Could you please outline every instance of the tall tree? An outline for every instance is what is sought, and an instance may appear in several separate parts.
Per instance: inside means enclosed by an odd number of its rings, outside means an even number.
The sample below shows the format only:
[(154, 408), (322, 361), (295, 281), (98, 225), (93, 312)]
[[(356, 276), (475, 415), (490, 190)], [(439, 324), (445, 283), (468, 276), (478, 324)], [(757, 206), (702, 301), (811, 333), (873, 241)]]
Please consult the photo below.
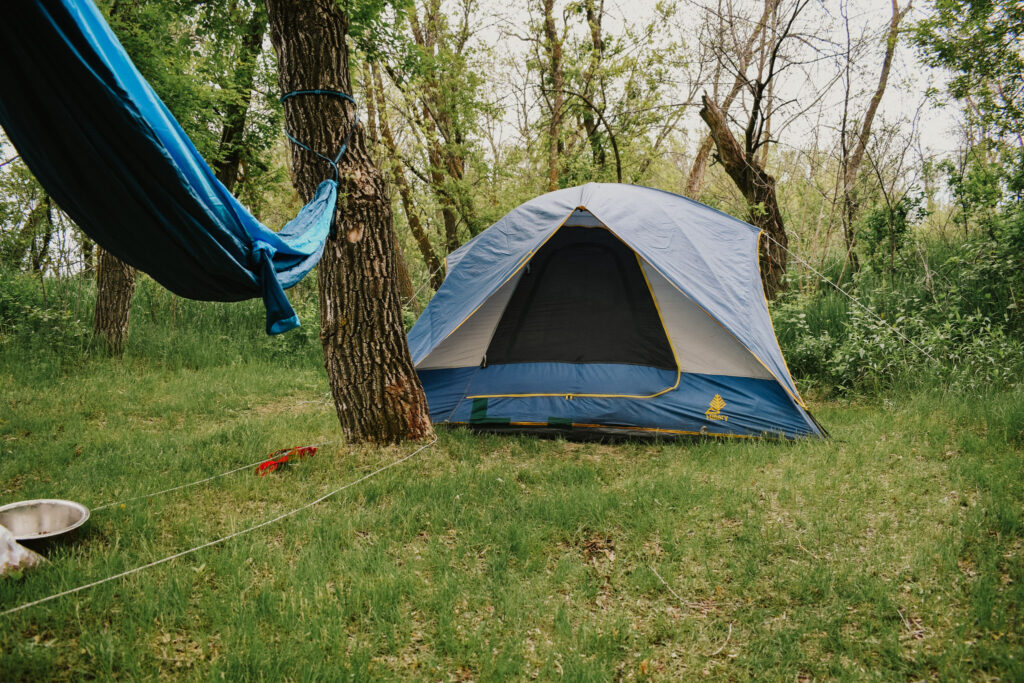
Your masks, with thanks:
[(559, 189), (559, 156), (562, 150), (562, 142), (561, 138), (564, 101), (563, 47), (564, 37), (558, 30), (554, 15), (554, 0), (543, 0), (543, 48), (546, 55), (546, 72), (544, 77), (549, 95), (550, 118), (548, 125), (547, 143), (548, 147), (547, 153), (548, 191)]
[[(363, 63), (363, 85), (362, 96), (365, 100), (367, 112), (366, 127), (369, 139), (379, 146), (381, 141), (378, 125), (377, 101), (370, 64)], [(415, 292), (407, 260), (400, 240), (396, 239), (395, 243), (396, 273), (399, 284), (399, 291), (404, 301), (410, 301)]]
[(366, 89), (375, 105), (381, 138), (385, 152), (391, 159), (391, 170), (394, 183), (398, 190), (402, 206), (410, 229), (422, 257), (430, 273), (431, 287), (436, 291), (442, 284), (444, 276), (441, 272), (441, 263), (416, 210), (412, 190), (399, 155), (398, 147), (392, 129), (387, 111), (382, 80), (376, 65), (371, 65), (370, 84)]
[[(390, 204), (382, 175), (368, 154), (363, 130), (354, 124), (351, 108), (332, 97), (293, 97), (284, 110), (288, 129), (314, 149), (335, 150), (347, 139), (348, 150), (340, 162), (339, 209), (319, 267), (321, 334), (327, 372), (344, 437), (353, 441), (394, 442), (404, 439), (433, 435), (425, 398), (410, 357), (402, 323), (400, 299), (395, 274), (395, 241)], [(281, 93), (318, 88), (352, 93), (346, 39), (350, 19), (334, 0), (267, 0), (272, 41), (278, 57)], [(317, 157), (293, 146), (293, 167), (295, 187), (307, 201), (330, 170)]]
[(810, 0), (796, 0), (781, 19), (779, 15), (780, 5), (774, 0), (765, 0), (766, 7), (770, 6), (767, 28), (761, 30), (759, 56), (756, 73), (751, 77), (739, 71), (750, 97), (747, 121), (744, 127), (742, 145), (736, 140), (720, 107), (705, 94), (700, 115), (708, 126), (718, 152), (717, 159), (745, 198), (748, 206), (750, 222), (764, 231), (768, 238), (761, 242), (760, 261), (763, 290), (770, 300), (782, 289), (787, 259), (787, 237), (776, 194), (776, 180), (765, 169), (757, 153), (771, 141), (766, 130), (772, 115), (771, 88), (784, 63), (782, 49), (787, 40), (794, 37), (794, 24)]
[(842, 204), (841, 216), (847, 253), (840, 282), (848, 266), (856, 271), (859, 266), (855, 251), (855, 230), (854, 223), (857, 212), (856, 181), (866, 152), (874, 119), (886, 88), (898, 40), (900, 23), (911, 7), (910, 2), (901, 11), (896, 0), (891, 0), (892, 12), (886, 36), (885, 48), (879, 80), (866, 109), (856, 136), (849, 128), (848, 114), (850, 79), (849, 74), (852, 58), (848, 49), (846, 63), (846, 84), (847, 90), (841, 128)]
[[(212, 150), (209, 132), (195, 125), (195, 117), (188, 115), (203, 103), (211, 103), (200, 79), (190, 78), (185, 67), (194, 43), (188, 33), (177, 30), (180, 9), (167, 1), (143, 5), (115, 1), (109, 7), (108, 20), (138, 68), (159, 93), (192, 137), (199, 149)], [(121, 354), (128, 331), (131, 304), (135, 288), (135, 269), (99, 247), (96, 270), (97, 294), (93, 324), (94, 335), (103, 340), (111, 353)]]
[[(225, 106), (217, 159), (214, 165), (216, 175), (229, 191), (233, 191), (239, 176), (239, 171), (246, 149), (244, 137), (257, 69), (257, 61), (261, 53), (267, 21), (265, 10), (262, 3), (256, 3), (248, 17), (240, 16), (234, 18), (242, 28), (234, 72), (230, 76), (230, 97)], [(243, 9), (236, 7), (235, 14), (241, 14)]]
[[(757, 45), (770, 18), (782, 0), (765, 0), (760, 18), (753, 24), (749, 34), (744, 38), (738, 37), (748, 22), (740, 20), (731, 12), (707, 12), (714, 34), (711, 40), (711, 49), (715, 54), (715, 77), (712, 84), (712, 100), (718, 103), (723, 115), (728, 116), (730, 108), (747, 83), (746, 73), (757, 52)], [(701, 138), (688, 175), (684, 191), (685, 196), (696, 198), (700, 193), (714, 141), (710, 133)], [(733, 81), (728, 91), (719, 99), (719, 76), (724, 72), (733, 75)], [(727, 45), (724, 41), (730, 37), (735, 39)]]
[[(436, 213), (443, 230), (445, 253), (453, 252), (462, 242), (460, 231), (463, 226), (472, 238), (484, 227), (478, 217), (470, 175), (473, 171), (475, 151), (469, 136), (475, 127), (480, 108), (479, 93), (482, 77), (473, 66), (469, 42), (473, 35), (471, 21), (476, 4), (474, 0), (461, 0), (455, 4), (452, 17), (445, 11), (440, 0), (423, 0), (407, 6), (409, 36), (403, 53), (385, 62), (384, 67), (403, 102), (401, 112), (416, 143), (411, 154), (408, 149), (398, 157), (409, 171), (429, 190), (437, 207)], [(424, 222), (429, 231), (430, 218)]]
[(742, 193), (749, 207), (749, 222), (763, 230), (770, 239), (762, 240), (760, 247), (760, 267), (764, 292), (767, 298), (772, 299), (781, 290), (786, 266), (786, 249), (788, 242), (775, 191), (776, 181), (760, 164), (754, 157), (756, 150), (748, 151), (741, 147), (733, 135), (720, 108), (705, 95), (700, 115), (708, 126), (718, 152), (716, 157)]

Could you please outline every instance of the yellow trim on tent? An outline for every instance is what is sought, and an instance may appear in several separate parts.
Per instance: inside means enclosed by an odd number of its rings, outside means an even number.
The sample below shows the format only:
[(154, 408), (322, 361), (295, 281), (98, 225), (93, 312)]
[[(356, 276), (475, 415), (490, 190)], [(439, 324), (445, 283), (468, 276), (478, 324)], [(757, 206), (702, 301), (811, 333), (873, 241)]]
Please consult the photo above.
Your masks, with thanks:
[[(495, 293), (511, 280), (540, 249), (561, 229), (572, 215), (575, 210), (568, 214), (554, 231), (545, 238), (535, 250), (531, 250), (524, 256), (511, 274), (495, 289)], [(450, 332), (443, 338), (431, 349), (431, 353), (439, 347), (446, 339), (452, 335), (484, 305), (489, 301), (490, 296), (475, 308)], [(420, 363), (430, 357), (429, 353)]]
[[(671, 337), (668, 332), (652, 287), (646, 275), (643, 271), (642, 263), (647, 263), (673, 287), (739, 343), (802, 408), (808, 409), (805, 403), (798, 393), (794, 393), (771, 368), (738, 337), (691, 297), (684, 292), (655, 265), (642, 258), (641, 271), (650, 292), (677, 365), (677, 380), (673, 386), (649, 395), (551, 393), (470, 395), (463, 398), (518, 398), (563, 396), (570, 400), (575, 397), (588, 398), (616, 398), (647, 399), (656, 397), (675, 390), (680, 383), (682, 371)], [(535, 248), (526, 254), (509, 277), (500, 285), (498, 289), (508, 283), (529, 261), (565, 224), (576, 210), (586, 210), (596, 219), (601, 222), (603, 227), (632, 250), (640, 262), (640, 254), (627, 243), (604, 221), (590, 210), (583, 207), (577, 207), (564, 218), (557, 228)], [(796, 386), (779, 344), (769, 312), (769, 321), (775, 343), (790, 381)], [(435, 348), (454, 333), (485, 304), (486, 300), (478, 306), (433, 348)], [(761, 274), (759, 254), (761, 236), (765, 231), (760, 230), (756, 241), (754, 258), (757, 266), (760, 284)], [(762, 285), (760, 288), (766, 311), (770, 310)]]
[[(678, 291), (702, 311), (725, 331), (736, 339), (737, 342), (751, 354), (793, 399), (802, 407), (806, 410), (807, 408), (800, 397), (788, 388), (775, 372), (770, 369), (764, 361), (745, 344), (730, 330), (713, 316), (691, 297), (684, 292), (654, 264), (648, 261), (645, 261)], [(760, 264), (757, 258), (759, 250), (755, 249), (755, 259), (757, 260), (758, 272), (760, 277)], [(591, 212), (597, 219), (607, 226), (604, 221)], [(757, 243), (759, 246), (760, 236), (759, 232)], [(789, 378), (792, 383), (792, 376), (790, 373)], [(772, 326), (773, 335), (775, 335), (774, 327)], [(767, 301), (765, 297), (766, 311), (767, 309)], [(778, 348), (777, 335), (775, 339)], [(784, 365), (785, 360), (783, 356)]]

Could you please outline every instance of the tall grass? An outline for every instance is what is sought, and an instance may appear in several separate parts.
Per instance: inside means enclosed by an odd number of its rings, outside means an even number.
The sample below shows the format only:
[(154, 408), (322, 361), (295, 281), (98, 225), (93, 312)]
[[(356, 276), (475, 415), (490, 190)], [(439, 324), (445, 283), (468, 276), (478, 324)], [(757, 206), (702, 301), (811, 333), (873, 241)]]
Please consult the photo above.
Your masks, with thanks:
[[(323, 362), (318, 337), (319, 319), (314, 280), (304, 281), (289, 290), (289, 297), (304, 324), (288, 334), (269, 337), (264, 332), (264, 310), (260, 300), (226, 303), (193, 301), (174, 296), (144, 275), (140, 275), (131, 310), (129, 334), (123, 361), (129, 363), (147, 362), (167, 369), (210, 367), (243, 363), (270, 364), (285, 367), (317, 367)], [(91, 277), (75, 277), (45, 282), (20, 274), (0, 273), (0, 355), (11, 372), (54, 377), (69, 369), (106, 357), (105, 348), (92, 337), (91, 324), (96, 295), (95, 284)]]
[[(442, 431), (436, 448), (289, 520), (128, 578), (6, 618), (0, 631), (0, 671), (4, 680), (111, 678), (268, 679), (686, 680), (691, 679), (1021, 679), (1024, 593), (1024, 388), (1012, 374), (980, 384), (984, 372), (1013, 372), (1014, 327), (977, 305), (935, 306), (937, 293), (908, 272), (903, 290), (888, 288), (888, 277), (866, 271), (857, 281), (857, 295), (941, 360), (932, 363), (828, 289), (789, 293), (774, 309), (781, 344), (801, 384), (821, 388), (811, 408), (836, 438), (791, 444), (693, 442), (608, 446)], [(289, 292), (306, 325), (279, 338), (265, 337), (260, 303), (214, 304), (180, 300), (141, 278), (125, 358), (112, 360), (90, 337), (93, 285), (83, 278), (54, 283), (0, 273), (0, 503), (35, 497), (67, 497), (94, 507), (222, 473), (281, 447), (331, 441), (315, 456), (269, 478), (242, 472), (197, 487), (98, 510), (77, 543), (55, 547), (43, 569), (0, 581), (0, 610), (140, 565), (280, 515), (409, 452), (409, 446), (382, 449), (341, 445), (316, 336), (316, 300), (311, 284)], [(983, 362), (981, 350), (1003, 349)]]
[[(893, 389), (914, 390), (936, 383), (966, 387), (1014, 387), (1024, 380), (1024, 321), (1017, 303), (1017, 290), (1024, 281), (1017, 269), (1011, 268), (1007, 258), (988, 241), (970, 241), (956, 246), (936, 241), (917, 246), (915, 261), (903, 260), (892, 274), (869, 264), (843, 286), (862, 306), (795, 266), (790, 272), (790, 288), (772, 308), (776, 332), (791, 369), (804, 385), (830, 392), (878, 394)], [(823, 271), (837, 277), (843, 266), (839, 259), (827, 262)]]

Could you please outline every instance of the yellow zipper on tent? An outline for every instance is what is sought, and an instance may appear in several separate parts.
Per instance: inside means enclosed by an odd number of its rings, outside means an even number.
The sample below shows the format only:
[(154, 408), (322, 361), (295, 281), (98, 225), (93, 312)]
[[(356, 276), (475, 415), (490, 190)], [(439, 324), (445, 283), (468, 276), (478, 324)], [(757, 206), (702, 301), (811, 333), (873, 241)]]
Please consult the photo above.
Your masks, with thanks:
[[(701, 306), (690, 296), (684, 292), (656, 266), (651, 262), (651, 267), (659, 273), (668, 283), (696, 306), (727, 333), (731, 336), (759, 362), (769, 374), (798, 404), (806, 410), (807, 408), (803, 401), (799, 396), (789, 389), (776, 373), (772, 371), (764, 361), (745, 344), (731, 331)], [(760, 263), (757, 257), (759, 249), (760, 237), (759, 232), (757, 242), (759, 247), (755, 251), (755, 259), (758, 268), (759, 280), (760, 282)], [(762, 293), (767, 311), (767, 299), (764, 297), (762, 285)], [(773, 324), (771, 328), (774, 336), (775, 334)], [(778, 346), (777, 335), (775, 339), (777, 348)], [(792, 383), (792, 376), (790, 372), (789, 377)], [(601, 219), (591, 212), (599, 221)], [(783, 357), (784, 366), (785, 364), (785, 358)], [(786, 367), (787, 373), (789, 372), (788, 367)], [(793, 384), (795, 388), (795, 382)]]

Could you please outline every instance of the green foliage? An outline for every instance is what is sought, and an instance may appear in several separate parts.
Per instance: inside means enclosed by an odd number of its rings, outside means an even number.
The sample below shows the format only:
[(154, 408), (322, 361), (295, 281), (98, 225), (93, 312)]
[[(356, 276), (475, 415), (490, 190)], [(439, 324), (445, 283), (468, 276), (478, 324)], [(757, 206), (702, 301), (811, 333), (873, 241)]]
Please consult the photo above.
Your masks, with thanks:
[(33, 358), (34, 362), (42, 362), (44, 357), (59, 359), (63, 363), (79, 363), (91, 344), (91, 328), (63, 301), (48, 299), (41, 288), (39, 279), (10, 273), (0, 269), (0, 353), (7, 355), (20, 355)]
[(218, 104), (217, 80), (212, 73), (204, 39), (194, 29), (187, 10), (194, 4), (179, 0), (163, 0), (141, 3), (106, 0), (99, 3), (115, 33), (136, 66), (168, 107), (205, 159), (216, 158), (220, 131), (209, 123)]
[(42, 271), (48, 267), (50, 259), (49, 248), (57, 229), (53, 220), (56, 207), (20, 158), (0, 170), (0, 270)]
[(1017, 0), (934, 0), (931, 14), (917, 24), (914, 31), (914, 39), (925, 62), (951, 71), (953, 75), (948, 86), (951, 96), (961, 100), (971, 99), (972, 106), (966, 110), (978, 123), (1019, 140), (1024, 127), (1024, 12), (1024, 5)]
[(821, 289), (789, 292), (772, 307), (775, 328), (791, 371), (805, 384), (830, 392), (881, 394), (896, 388), (917, 388), (935, 380), (960, 388), (1013, 387), (1024, 383), (1024, 342), (1020, 336), (1024, 325), (1017, 299), (1022, 282), (1019, 256), (1009, 255), (988, 240), (979, 238), (951, 248), (934, 243), (924, 257), (935, 264), (926, 271), (905, 263), (895, 274), (895, 281), (869, 269), (858, 275), (853, 293), (871, 310), (871, 314), (822, 283)]
[(904, 246), (912, 228), (924, 218), (923, 195), (905, 195), (894, 203), (877, 206), (865, 214), (861, 220), (860, 242), (871, 262), (881, 268), (887, 262), (890, 270), (897, 254)]
[[(132, 305), (125, 363), (146, 359), (168, 368), (196, 367), (219, 364), (270, 363), (286, 368), (321, 366), (322, 354), (319, 339), (319, 314), (314, 275), (289, 290), (289, 296), (303, 324), (301, 328), (269, 338), (264, 331), (264, 310), (260, 300), (226, 303), (192, 301), (176, 297), (145, 276), (140, 276)], [(0, 363), (8, 362), (13, 372), (53, 379), (104, 354), (92, 337), (92, 319), (96, 290), (91, 274), (64, 279), (50, 278), (43, 282), (37, 277), (0, 271)], [(31, 363), (17, 364), (18, 359), (31, 358)]]
[(946, 175), (948, 188), (952, 196), (953, 220), (961, 226), (966, 236), (972, 228), (984, 230), (990, 237), (994, 237), (1008, 179), (1008, 171), (1012, 172), (1013, 164), (1000, 163), (999, 154), (1000, 146), (992, 140), (985, 140), (960, 152), (957, 158), (947, 158), (939, 162), (938, 169)]

